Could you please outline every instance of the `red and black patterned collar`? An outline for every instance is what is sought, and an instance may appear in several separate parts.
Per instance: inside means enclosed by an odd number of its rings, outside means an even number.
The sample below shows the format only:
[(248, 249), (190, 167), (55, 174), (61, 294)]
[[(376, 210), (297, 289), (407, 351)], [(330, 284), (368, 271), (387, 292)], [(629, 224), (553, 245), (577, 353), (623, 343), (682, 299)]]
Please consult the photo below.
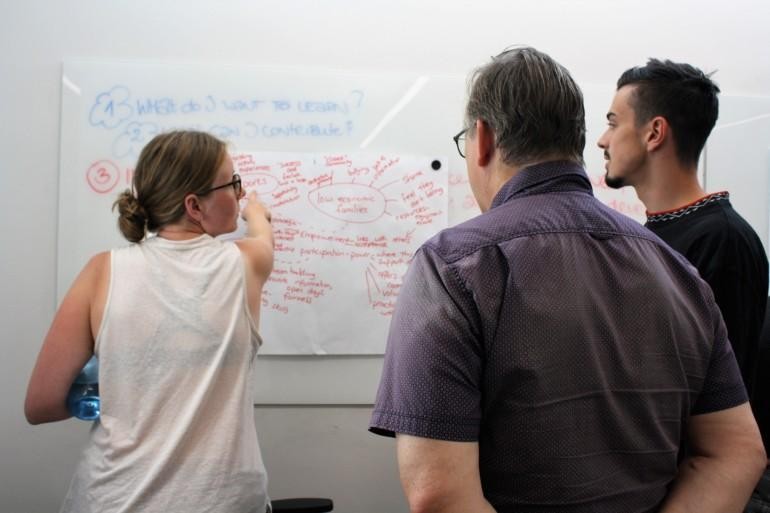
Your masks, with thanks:
[(648, 223), (660, 222), (680, 218), (696, 211), (706, 205), (714, 202), (729, 199), (729, 193), (726, 191), (722, 191), (713, 193), (699, 199), (694, 202), (679, 208), (672, 210), (651, 213), (650, 211), (646, 213)]

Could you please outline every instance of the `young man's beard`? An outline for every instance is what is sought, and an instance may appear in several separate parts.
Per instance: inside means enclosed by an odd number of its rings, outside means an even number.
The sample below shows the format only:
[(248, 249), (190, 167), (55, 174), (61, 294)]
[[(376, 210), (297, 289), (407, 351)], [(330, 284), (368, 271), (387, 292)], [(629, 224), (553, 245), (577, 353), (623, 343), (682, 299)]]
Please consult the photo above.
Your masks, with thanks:
[(620, 189), (626, 185), (624, 177), (610, 177), (608, 171), (605, 175), (605, 182), (609, 188), (616, 189)]

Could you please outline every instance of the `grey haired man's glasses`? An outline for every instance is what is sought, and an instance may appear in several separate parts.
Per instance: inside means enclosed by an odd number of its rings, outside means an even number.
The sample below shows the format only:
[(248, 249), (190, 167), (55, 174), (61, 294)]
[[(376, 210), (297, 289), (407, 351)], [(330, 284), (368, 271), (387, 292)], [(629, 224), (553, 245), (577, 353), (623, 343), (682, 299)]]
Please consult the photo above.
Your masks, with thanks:
[[(458, 133), (453, 137), (453, 139), (457, 147), (457, 149), (461, 157), (465, 158), (465, 154), (464, 150), (465, 144), (465, 135), (469, 128), (464, 128)], [(461, 147), (460, 141), (464, 142)]]

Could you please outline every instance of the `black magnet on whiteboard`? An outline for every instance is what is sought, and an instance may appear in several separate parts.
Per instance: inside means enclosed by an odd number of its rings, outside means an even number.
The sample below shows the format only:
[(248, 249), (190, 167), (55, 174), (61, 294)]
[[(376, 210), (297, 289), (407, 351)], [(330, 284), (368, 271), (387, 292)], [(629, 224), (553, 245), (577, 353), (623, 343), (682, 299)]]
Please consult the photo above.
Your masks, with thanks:
[(438, 171), (441, 167), (442, 165), (440, 161), (438, 160), (433, 160), (431, 163), (431, 167), (434, 171)]

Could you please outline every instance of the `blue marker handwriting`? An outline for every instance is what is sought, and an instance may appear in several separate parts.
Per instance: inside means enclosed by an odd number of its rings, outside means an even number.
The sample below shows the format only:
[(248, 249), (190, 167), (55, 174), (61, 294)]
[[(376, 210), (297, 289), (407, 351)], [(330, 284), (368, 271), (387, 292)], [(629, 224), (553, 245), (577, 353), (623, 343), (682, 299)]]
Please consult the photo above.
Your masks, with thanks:
[(184, 116), (200, 114), (224, 113), (257, 113), (272, 114), (281, 113), (312, 116), (325, 115), (335, 115), (345, 118), (353, 116), (361, 107), (365, 94), (360, 90), (352, 90), (341, 100), (317, 98), (226, 98), (208, 94), (199, 98), (185, 97), (181, 99), (169, 96), (143, 96), (133, 95), (127, 86), (117, 85), (108, 90), (98, 93), (94, 99), (90, 110), (89, 123), (94, 126), (110, 130), (128, 122), (151, 117), (160, 118), (172, 116)]
[(157, 134), (172, 129), (192, 128), (207, 131), (223, 139), (337, 138), (351, 136), (354, 132), (354, 120), (358, 118), (365, 98), (364, 92), (358, 89), (351, 90), (339, 100), (309, 94), (301, 99), (291, 98), (227, 98), (209, 93), (198, 97), (161, 95), (135, 95), (125, 85), (116, 85), (95, 95), (89, 113), (89, 123), (96, 128), (115, 131), (112, 147), (113, 156), (120, 158), (136, 156), (144, 145)]
[(109, 129), (115, 128), (134, 114), (130, 101), (130, 90), (124, 86), (116, 85), (108, 91), (98, 94), (95, 99), (89, 114), (89, 122), (94, 126), (99, 126)]

